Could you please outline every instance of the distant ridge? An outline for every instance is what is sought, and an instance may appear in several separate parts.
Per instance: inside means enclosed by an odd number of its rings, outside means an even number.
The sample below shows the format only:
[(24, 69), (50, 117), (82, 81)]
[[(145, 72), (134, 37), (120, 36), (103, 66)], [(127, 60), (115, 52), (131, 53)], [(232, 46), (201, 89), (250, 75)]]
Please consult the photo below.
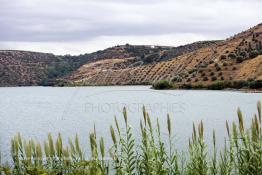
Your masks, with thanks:
[(262, 48), (261, 44), (262, 40), (262, 24), (259, 24), (254, 27), (233, 36), (223, 41), (202, 41), (177, 47), (144, 45), (127, 45), (116, 46), (103, 50), (92, 53), (75, 56), (66, 55), (60, 56), (49, 53), (43, 53), (27, 51), (9, 50), (0, 50), (0, 86), (27, 86), (48, 85), (52, 86), (59, 85), (122, 85), (147, 84), (151, 84), (160, 80), (165, 79), (177, 83), (197, 83), (201, 82), (207, 84), (219, 80), (244, 80), (251, 79), (262, 80)]

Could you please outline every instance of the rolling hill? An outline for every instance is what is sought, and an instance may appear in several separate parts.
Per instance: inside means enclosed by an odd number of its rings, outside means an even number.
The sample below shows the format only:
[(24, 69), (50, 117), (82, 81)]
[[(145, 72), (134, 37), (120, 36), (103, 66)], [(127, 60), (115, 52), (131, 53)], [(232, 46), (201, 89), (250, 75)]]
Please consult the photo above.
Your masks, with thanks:
[(0, 51), (0, 86), (21, 86), (44, 85), (120, 85), (151, 84), (164, 79), (178, 84), (189, 83), (200, 83), (209, 84), (218, 80), (262, 80), (262, 23), (222, 41), (203, 41), (177, 47), (161, 46), (131, 45), (127, 44), (113, 47), (103, 50), (88, 54), (73, 56), (68, 55), (60, 56), (44, 53), (8, 50)]
[[(114, 85), (151, 84), (160, 80), (165, 79), (177, 83), (195, 83), (202, 82), (207, 84), (217, 80), (245, 80), (249, 79), (262, 80), (262, 57), (257, 55), (261, 55), (262, 48), (261, 44), (262, 40), (262, 23), (256, 26), (227, 39), (223, 41), (210, 42), (202, 47), (195, 47), (194, 49), (190, 49), (178, 54), (170, 54), (170, 52), (174, 53), (173, 48), (169, 48), (157, 52), (158, 56), (148, 63), (141, 58), (133, 57), (123, 57), (119, 56), (109, 59), (101, 60), (85, 64), (65, 78), (69, 81), (75, 84), (90, 85)], [(169, 57), (165, 55), (171, 55)]]

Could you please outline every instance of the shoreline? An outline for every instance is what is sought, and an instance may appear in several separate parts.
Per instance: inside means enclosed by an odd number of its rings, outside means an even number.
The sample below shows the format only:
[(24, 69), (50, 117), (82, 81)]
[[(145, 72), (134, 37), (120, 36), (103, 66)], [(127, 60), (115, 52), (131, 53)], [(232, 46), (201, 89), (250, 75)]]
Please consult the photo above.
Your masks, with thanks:
[(66, 88), (75, 87), (81, 87), (79, 88), (86, 87), (123, 87), (132, 86), (136, 87), (141, 86), (148, 86), (149, 88), (150, 89), (158, 91), (167, 90), (185, 90), (198, 91), (196, 90), (202, 91), (206, 90), (211, 91), (226, 91), (235, 92), (252, 93), (262, 93), (262, 89), (251, 89), (245, 88), (241, 89), (231, 88), (217, 89), (199, 88), (175, 88), (157, 89), (153, 88), (153, 86), (151, 85), (136, 84), (134, 85), (95, 85), (77, 86), (40, 86), (36, 85), (30, 86), (0, 86), (0, 88), (17, 88), (34, 87), (50, 87), (57, 88), (62, 87)]
[(197, 89), (192, 89), (194, 88), (190, 89), (182, 88), (166, 89), (155, 89), (151, 87), (151, 89), (159, 91), (166, 90), (183, 90), (198, 91), (205, 91), (203, 90), (210, 91), (222, 91), (235, 92), (250, 93), (262, 93), (262, 89), (235, 89), (229, 88), (217, 90), (204, 88), (200, 89), (201, 88)]

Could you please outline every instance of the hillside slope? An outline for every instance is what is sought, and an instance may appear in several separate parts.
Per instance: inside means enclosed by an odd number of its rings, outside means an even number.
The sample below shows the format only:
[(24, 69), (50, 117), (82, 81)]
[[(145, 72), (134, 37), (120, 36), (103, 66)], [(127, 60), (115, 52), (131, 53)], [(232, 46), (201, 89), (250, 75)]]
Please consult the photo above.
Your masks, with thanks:
[[(136, 57), (126, 56), (128, 57), (122, 57), (118, 56), (110, 59), (103, 59), (83, 65), (77, 70), (70, 75), (65, 78), (72, 83), (82, 85), (116, 85), (139, 84), (150, 84), (160, 80), (165, 79), (178, 83), (195, 83), (202, 82), (207, 84), (217, 80), (236, 80), (261, 79), (262, 61), (262, 57), (257, 55), (262, 54), (262, 48), (261, 44), (262, 40), (262, 23), (256, 26), (223, 41), (214, 42), (211, 44), (176, 55), (172, 55), (166, 59), (153, 59), (154, 61), (144, 64), (146, 62), (139, 63)], [(170, 49), (158, 52), (161, 58), (168, 53)]]
[(200, 48), (212, 45), (216, 41), (208, 41), (206, 42), (200, 42), (178, 47), (156, 46), (158, 47), (144, 46), (135, 46), (127, 44), (122, 46), (118, 46), (99, 51), (93, 53), (76, 56), (64, 55), (66, 56), (58, 56), (51, 54), (24, 51), (8, 50), (4, 50), (0, 51), (0, 86), (19, 86), (48, 85), (50, 86), (63, 84), (69, 80), (63, 78), (83, 65), (83, 67), (88, 67), (86, 64), (96, 65), (102, 61), (114, 63), (116, 59), (123, 59), (123, 63), (119, 62), (117, 63), (118, 69), (123, 69), (129, 67), (133, 67), (155, 63), (163, 60), (167, 60), (175, 56), (181, 55)]
[(151, 84), (160, 80), (165, 79), (179, 84), (190, 83), (198, 83), (209, 84), (217, 80), (246, 80), (251, 79), (258, 80), (262, 80), (262, 55), (262, 43), (262, 24), (260, 24), (223, 41), (208, 41), (198, 42), (177, 47), (159, 46), (125, 45), (117, 46), (93, 53), (76, 56), (64, 55), (66, 56), (57, 56), (52, 54), (22, 51), (0, 51), (0, 86), (11, 86), (54, 85), (64, 85), (68, 84), (79, 85), (122, 85), (145, 84)]
[(0, 85), (3, 86), (17, 86), (36, 85), (45, 77), (48, 65), (55, 59), (55, 56), (51, 54), (38, 53), (34, 52), (16, 51), (0, 51)]

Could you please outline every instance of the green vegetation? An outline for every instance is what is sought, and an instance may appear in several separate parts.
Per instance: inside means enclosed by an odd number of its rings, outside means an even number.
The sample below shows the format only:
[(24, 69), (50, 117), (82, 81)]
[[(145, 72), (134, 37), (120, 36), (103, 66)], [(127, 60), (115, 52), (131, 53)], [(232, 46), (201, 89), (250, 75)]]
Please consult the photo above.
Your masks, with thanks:
[(170, 81), (166, 80), (160, 80), (160, 81), (153, 84), (153, 88), (156, 89), (160, 90), (165, 89), (170, 89), (174, 88), (174, 83), (173, 85)]
[(61, 81), (63, 80), (58, 80), (58, 79), (63, 77), (64, 76), (69, 74), (69, 73), (74, 71), (82, 65), (86, 63), (88, 61), (88, 57), (84, 55), (76, 56), (64, 55), (66, 56), (60, 56), (48, 66), (46, 71), (46, 75), (43, 79), (38, 85), (43, 86), (71, 86), (66, 82)]
[(241, 80), (239, 81), (217, 81), (211, 84), (206, 86), (207, 89), (214, 90), (220, 90), (228, 88), (235, 89), (240, 89), (244, 88), (251, 89), (258, 89), (262, 88), (262, 81), (254, 80), (249, 81)]
[[(174, 140), (173, 128), (170, 116), (167, 114), (167, 124), (165, 129), (168, 131), (167, 143), (163, 138), (162, 129), (157, 119), (156, 126), (152, 123), (148, 113), (143, 107), (143, 120), (140, 121), (140, 131), (141, 137), (135, 141), (132, 129), (128, 122), (127, 112), (125, 107), (123, 111), (124, 125), (122, 127), (115, 117), (115, 127), (110, 126), (110, 131), (113, 143), (111, 148), (106, 150), (103, 138), (98, 138), (95, 129), (89, 136), (91, 157), (86, 160), (83, 149), (80, 146), (77, 134), (74, 140), (69, 139), (69, 144), (64, 144), (60, 133), (55, 141), (49, 133), (47, 141), (43, 145), (33, 140), (23, 140), (19, 134), (12, 139), (11, 144), (11, 152), (13, 163), (11, 167), (9, 164), (1, 165), (0, 169), (1, 173), (8, 175), (12, 174), (17, 175), (37, 175), (41, 174), (56, 175), (102, 175), (113, 174), (120, 175), (125, 174), (130, 175), (134, 174), (157, 175), (229, 175), (233, 174), (244, 175), (262, 175), (262, 129), (261, 102), (257, 102), (257, 114), (252, 118), (251, 127), (247, 129), (244, 124), (243, 114), (239, 108), (237, 112), (238, 118), (238, 123), (233, 122), (231, 126), (226, 122), (227, 137), (223, 148), (218, 152), (216, 141), (216, 134), (213, 130), (213, 141), (211, 145), (207, 145), (204, 138), (204, 125), (202, 121), (197, 125), (193, 124), (193, 131), (192, 136), (189, 140), (189, 146), (186, 152), (188, 157), (186, 158), (175, 149)], [(110, 154), (110, 159), (105, 158), (108, 153)]]
[(226, 55), (222, 55), (221, 54), (220, 59), (223, 60), (227, 59), (227, 56)]
[[(221, 77), (219, 81), (218, 82), (218, 78), (216, 76), (212, 76), (211, 79), (212, 82), (204, 85), (200, 82), (198, 82), (198, 79), (194, 79), (199, 83), (189, 83), (177, 84), (173, 84), (169, 83), (168, 81), (161, 82), (160, 80), (159, 84), (161, 84), (158, 86), (153, 86), (154, 89), (205, 89), (214, 90), (233, 89), (262, 89), (262, 81), (260, 80), (252, 80), (254, 79), (246, 80), (240, 80), (236, 81), (230, 80), (224, 80), (224, 77), (220, 73)], [(201, 80), (204, 82), (208, 81), (208, 77), (206, 76)], [(167, 87), (166, 83), (168, 82), (168, 85)], [(160, 86), (161, 85), (161, 88), (159, 88)], [(201, 84), (201, 86), (198, 85)]]
[(254, 51), (251, 51), (249, 55), (251, 57), (249, 58), (254, 58), (258, 56), (259, 54), (260, 53), (256, 50), (252, 50)]

